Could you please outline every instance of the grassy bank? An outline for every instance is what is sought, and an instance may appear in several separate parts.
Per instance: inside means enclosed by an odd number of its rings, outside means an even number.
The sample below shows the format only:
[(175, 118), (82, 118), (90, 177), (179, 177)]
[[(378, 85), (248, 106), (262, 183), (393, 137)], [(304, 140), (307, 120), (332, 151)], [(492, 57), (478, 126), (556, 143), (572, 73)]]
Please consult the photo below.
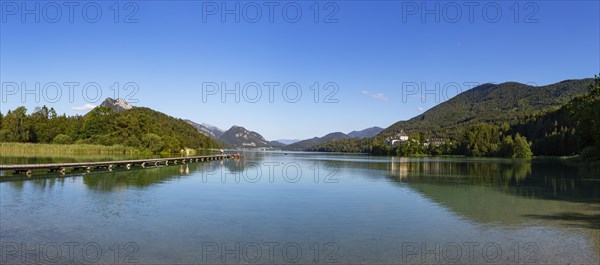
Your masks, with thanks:
[(135, 148), (117, 145), (113, 146), (91, 145), (70, 145), (48, 144), (17, 143), (16, 143), (0, 143), (0, 155), (25, 155), (48, 156), (73, 155), (140, 155), (145, 153)]

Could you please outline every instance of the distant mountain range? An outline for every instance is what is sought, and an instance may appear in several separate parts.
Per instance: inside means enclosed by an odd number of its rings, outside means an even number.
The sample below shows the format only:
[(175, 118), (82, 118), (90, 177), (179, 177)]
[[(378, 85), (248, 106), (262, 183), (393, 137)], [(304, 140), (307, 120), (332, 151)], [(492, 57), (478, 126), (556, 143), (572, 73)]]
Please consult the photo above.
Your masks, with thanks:
[(349, 138), (368, 138), (373, 137), (377, 135), (383, 131), (385, 129), (378, 127), (370, 127), (372, 128), (368, 128), (361, 131), (355, 131), (348, 133)]
[(224, 131), (218, 128), (218, 127), (203, 123), (201, 124), (196, 123), (190, 120), (185, 120), (188, 124), (192, 125), (197, 130), (201, 133), (207, 136), (217, 140), (224, 134)]
[(276, 140), (274, 141), (282, 144), (287, 145), (288, 145), (296, 143), (302, 141), (301, 139), (278, 139), (280, 140)]
[[(232, 126), (229, 130), (224, 131), (212, 125), (185, 120), (185, 122), (202, 134), (220, 143), (225, 147), (254, 149), (265, 148), (292, 150), (319, 150), (322, 146), (355, 145), (358, 140), (364, 144), (370, 142), (359, 139), (374, 138), (380, 140), (388, 136), (396, 134), (402, 130), (408, 133), (424, 133), (432, 137), (456, 138), (462, 128), (479, 123), (486, 123), (499, 125), (503, 123), (513, 125), (529, 117), (546, 113), (558, 109), (573, 98), (586, 92), (593, 79), (582, 79), (580, 80), (568, 80), (545, 86), (534, 86), (513, 82), (498, 84), (484, 84), (462, 93), (453, 98), (434, 107), (422, 114), (409, 120), (400, 121), (385, 129), (378, 127), (374, 127), (348, 133), (336, 132), (319, 137), (303, 140), (287, 140), (269, 141), (257, 132), (251, 131), (239, 126)], [(124, 100), (108, 98), (100, 105), (111, 109), (118, 113), (136, 109)]]
[[(546, 114), (555, 112), (564, 107), (567, 102), (587, 92), (594, 79), (582, 79), (580, 80), (568, 80), (545, 86), (533, 86), (512, 82), (497, 84), (485, 84), (464, 92), (451, 99), (436, 106), (416, 117), (405, 121), (400, 121), (385, 129), (374, 127), (348, 133), (336, 132), (306, 140), (289, 140), (269, 141), (258, 133), (239, 126), (232, 126), (229, 130), (224, 131), (214, 126), (176, 118), (144, 107), (134, 107), (125, 100), (108, 98), (98, 107), (82, 117), (70, 117), (64, 122), (61, 133), (67, 133), (67, 126), (69, 135), (61, 135), (70, 137), (70, 142), (93, 144), (113, 145), (117, 144), (160, 152), (177, 152), (181, 147), (202, 148), (218, 148), (222, 147), (254, 149), (262, 149), (352, 151), (364, 151), (374, 144), (383, 144), (383, 139), (402, 131), (413, 135), (419, 133), (426, 137), (457, 139), (466, 128), (476, 124), (502, 125), (506, 123), (514, 130), (521, 130), (525, 136), (535, 139), (545, 137), (533, 133), (551, 134), (560, 128), (551, 130), (542, 130), (540, 123), (544, 123), (551, 129), (556, 119)], [(57, 135), (47, 133), (39, 137), (41, 142), (46, 143), (52, 141)], [(545, 115), (549, 118), (541, 119), (534, 118)], [(542, 144), (544, 148), (552, 144)], [(36, 133), (45, 133), (42, 129)], [(18, 138), (13, 141), (23, 141)]]
[(334, 132), (336, 133), (331, 133), (326, 135), (322, 137), (315, 137), (311, 139), (304, 140), (290, 145), (285, 146), (284, 149), (289, 150), (299, 151), (306, 150), (316, 145), (327, 142), (337, 140), (350, 138), (349, 136), (341, 132)]
[(378, 127), (373, 127), (360, 131), (354, 131), (347, 134), (340, 132), (331, 133), (326, 135), (322, 137), (316, 137), (302, 141), (291, 144), (284, 147), (284, 149), (289, 150), (307, 150), (313, 147), (327, 142), (345, 139), (357, 139), (374, 137), (383, 131), (385, 129)]
[(297, 150), (304, 150), (315, 145), (332, 140), (352, 138), (367, 138), (372, 137), (380, 133), (384, 129), (379, 127), (373, 127), (358, 131), (352, 131), (348, 135), (340, 132), (332, 133), (322, 137), (317, 137), (305, 140), (296, 140), (286, 139), (271, 141), (266, 140), (262, 135), (257, 132), (248, 130), (240, 126), (232, 126), (229, 130), (224, 131), (214, 126), (204, 123), (200, 124), (189, 120), (184, 120), (201, 133), (221, 143), (226, 147), (233, 148), (260, 149), (274, 149)]

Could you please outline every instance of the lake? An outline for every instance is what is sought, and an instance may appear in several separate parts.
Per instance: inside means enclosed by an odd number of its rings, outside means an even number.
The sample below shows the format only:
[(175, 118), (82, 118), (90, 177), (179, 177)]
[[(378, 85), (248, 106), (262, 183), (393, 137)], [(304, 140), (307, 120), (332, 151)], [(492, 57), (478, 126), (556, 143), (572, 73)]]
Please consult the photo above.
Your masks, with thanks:
[(447, 158), (398, 158), (308, 153), (248, 152), (242, 160), (229, 160), (126, 171), (79, 173), (62, 177), (55, 174), (41, 177), (0, 180), (0, 263), (31, 263), (54, 264), (77, 263), (128, 264), (438, 264), (598, 264), (600, 260), (600, 175), (599, 169), (582, 168), (553, 158), (529, 161), (498, 159)]

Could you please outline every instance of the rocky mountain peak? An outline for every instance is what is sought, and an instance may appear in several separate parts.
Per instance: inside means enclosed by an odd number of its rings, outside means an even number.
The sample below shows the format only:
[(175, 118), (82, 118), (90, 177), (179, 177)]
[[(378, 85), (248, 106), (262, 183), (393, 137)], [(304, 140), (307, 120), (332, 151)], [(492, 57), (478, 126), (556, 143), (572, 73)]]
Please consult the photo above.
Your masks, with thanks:
[(121, 112), (127, 110), (133, 109), (134, 107), (124, 99), (120, 98), (117, 99), (107, 98), (100, 106), (106, 107), (112, 109), (116, 112)]

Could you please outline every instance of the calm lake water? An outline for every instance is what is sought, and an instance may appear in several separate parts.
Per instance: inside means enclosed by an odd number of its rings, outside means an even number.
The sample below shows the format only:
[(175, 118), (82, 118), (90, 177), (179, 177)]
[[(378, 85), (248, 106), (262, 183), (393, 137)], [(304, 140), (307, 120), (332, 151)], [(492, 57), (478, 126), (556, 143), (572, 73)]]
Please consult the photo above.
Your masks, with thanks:
[(208, 264), (366, 264), (431, 264), (444, 263), (479, 264), (598, 264), (600, 259), (600, 179), (598, 170), (580, 168), (555, 160), (516, 161), (495, 159), (429, 158), (416, 159), (297, 153), (247, 153), (243, 160), (230, 160), (129, 171), (97, 172), (67, 176), (48, 176), (43, 178), (0, 180), (0, 263), (35, 263), (58, 264), (71, 263)]

